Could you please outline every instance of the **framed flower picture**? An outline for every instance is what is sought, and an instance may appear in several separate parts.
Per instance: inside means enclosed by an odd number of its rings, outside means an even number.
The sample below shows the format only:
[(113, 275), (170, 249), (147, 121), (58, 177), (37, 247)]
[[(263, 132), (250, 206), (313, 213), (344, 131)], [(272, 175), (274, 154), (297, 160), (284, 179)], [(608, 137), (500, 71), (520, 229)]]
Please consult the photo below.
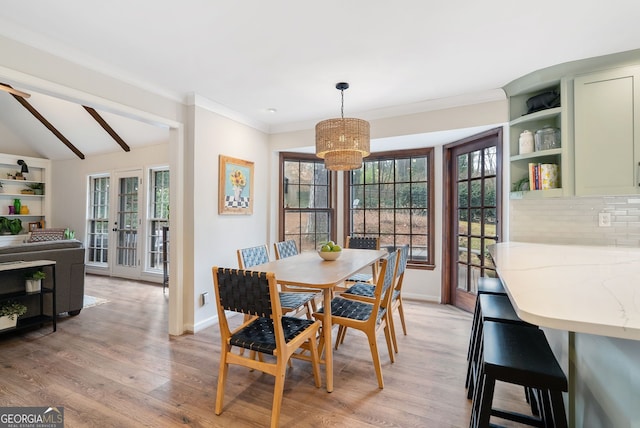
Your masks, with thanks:
[(251, 162), (222, 155), (219, 155), (219, 198), (218, 202), (219, 210), (219, 214), (250, 215), (253, 213), (253, 192), (254, 164)]

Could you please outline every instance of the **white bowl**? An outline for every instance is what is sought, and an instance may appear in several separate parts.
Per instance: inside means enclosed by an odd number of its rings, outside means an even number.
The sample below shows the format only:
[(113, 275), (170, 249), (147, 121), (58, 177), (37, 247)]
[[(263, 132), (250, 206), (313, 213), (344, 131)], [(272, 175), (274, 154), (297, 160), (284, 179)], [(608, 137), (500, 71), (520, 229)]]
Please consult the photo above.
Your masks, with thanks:
[(342, 252), (340, 251), (333, 252), (328, 252), (318, 251), (319, 256), (322, 258), (326, 261), (333, 261), (339, 258)]

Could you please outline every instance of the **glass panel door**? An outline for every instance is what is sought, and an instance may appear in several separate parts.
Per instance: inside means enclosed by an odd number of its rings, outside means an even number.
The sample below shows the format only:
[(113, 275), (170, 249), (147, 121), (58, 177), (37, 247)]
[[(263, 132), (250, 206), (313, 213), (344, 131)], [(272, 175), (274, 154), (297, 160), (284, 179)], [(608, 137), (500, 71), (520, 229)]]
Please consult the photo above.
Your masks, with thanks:
[(447, 253), (451, 259), (448, 262), (450, 279), (449, 286), (452, 303), (463, 309), (472, 311), (474, 306), (478, 280), (481, 276), (496, 277), (495, 265), (488, 252), (488, 246), (497, 243), (500, 237), (500, 228), (499, 215), (501, 211), (499, 138), (492, 136), (471, 141), (454, 147), (451, 151), (451, 164), (448, 180), (451, 186), (450, 193), (450, 201), (451, 239)]
[(139, 209), (140, 209), (140, 192), (142, 185), (142, 175), (140, 171), (121, 173), (116, 176), (117, 188), (116, 202), (117, 206), (112, 232), (114, 232), (116, 245), (114, 249), (115, 253), (113, 258), (115, 262), (112, 268), (112, 275), (133, 278), (139, 278), (141, 270), (140, 256), (138, 246), (139, 229), (141, 225)]

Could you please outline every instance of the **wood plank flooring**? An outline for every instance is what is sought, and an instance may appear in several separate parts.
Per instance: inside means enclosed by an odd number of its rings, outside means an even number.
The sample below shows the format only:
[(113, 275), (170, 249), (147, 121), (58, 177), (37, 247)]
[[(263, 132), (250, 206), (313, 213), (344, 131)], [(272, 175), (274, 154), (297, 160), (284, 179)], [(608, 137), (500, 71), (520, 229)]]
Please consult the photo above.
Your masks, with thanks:
[[(236, 367), (230, 368), (223, 414), (216, 417), (214, 410), (220, 347), (218, 325), (196, 334), (170, 338), (167, 333), (167, 298), (159, 285), (87, 275), (86, 294), (107, 299), (108, 303), (84, 309), (77, 317), (61, 317), (56, 334), (49, 327), (0, 337), (0, 406), (64, 406), (66, 427), (261, 427), (269, 425), (274, 377)], [(385, 389), (378, 388), (365, 335), (349, 330), (344, 343), (335, 354), (335, 387), (333, 393), (326, 393), (322, 366), (323, 388), (315, 389), (309, 363), (295, 360), (287, 375), (280, 422), (280, 427), (468, 427), (471, 403), (467, 400), (464, 384), (471, 315), (450, 306), (408, 301), (405, 306), (409, 335), (398, 335), (400, 351), (394, 364), (390, 364), (382, 332), (379, 339)], [(522, 389), (498, 384), (497, 397), (502, 407), (527, 411)]]

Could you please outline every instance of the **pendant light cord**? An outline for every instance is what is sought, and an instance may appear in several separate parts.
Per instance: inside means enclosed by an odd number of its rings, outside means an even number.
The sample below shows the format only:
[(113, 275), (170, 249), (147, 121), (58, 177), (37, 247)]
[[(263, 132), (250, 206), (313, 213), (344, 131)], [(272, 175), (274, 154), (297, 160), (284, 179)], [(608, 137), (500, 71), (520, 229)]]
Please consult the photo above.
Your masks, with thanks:
[(344, 119), (344, 89), (342, 89), (341, 92), (341, 118)]

